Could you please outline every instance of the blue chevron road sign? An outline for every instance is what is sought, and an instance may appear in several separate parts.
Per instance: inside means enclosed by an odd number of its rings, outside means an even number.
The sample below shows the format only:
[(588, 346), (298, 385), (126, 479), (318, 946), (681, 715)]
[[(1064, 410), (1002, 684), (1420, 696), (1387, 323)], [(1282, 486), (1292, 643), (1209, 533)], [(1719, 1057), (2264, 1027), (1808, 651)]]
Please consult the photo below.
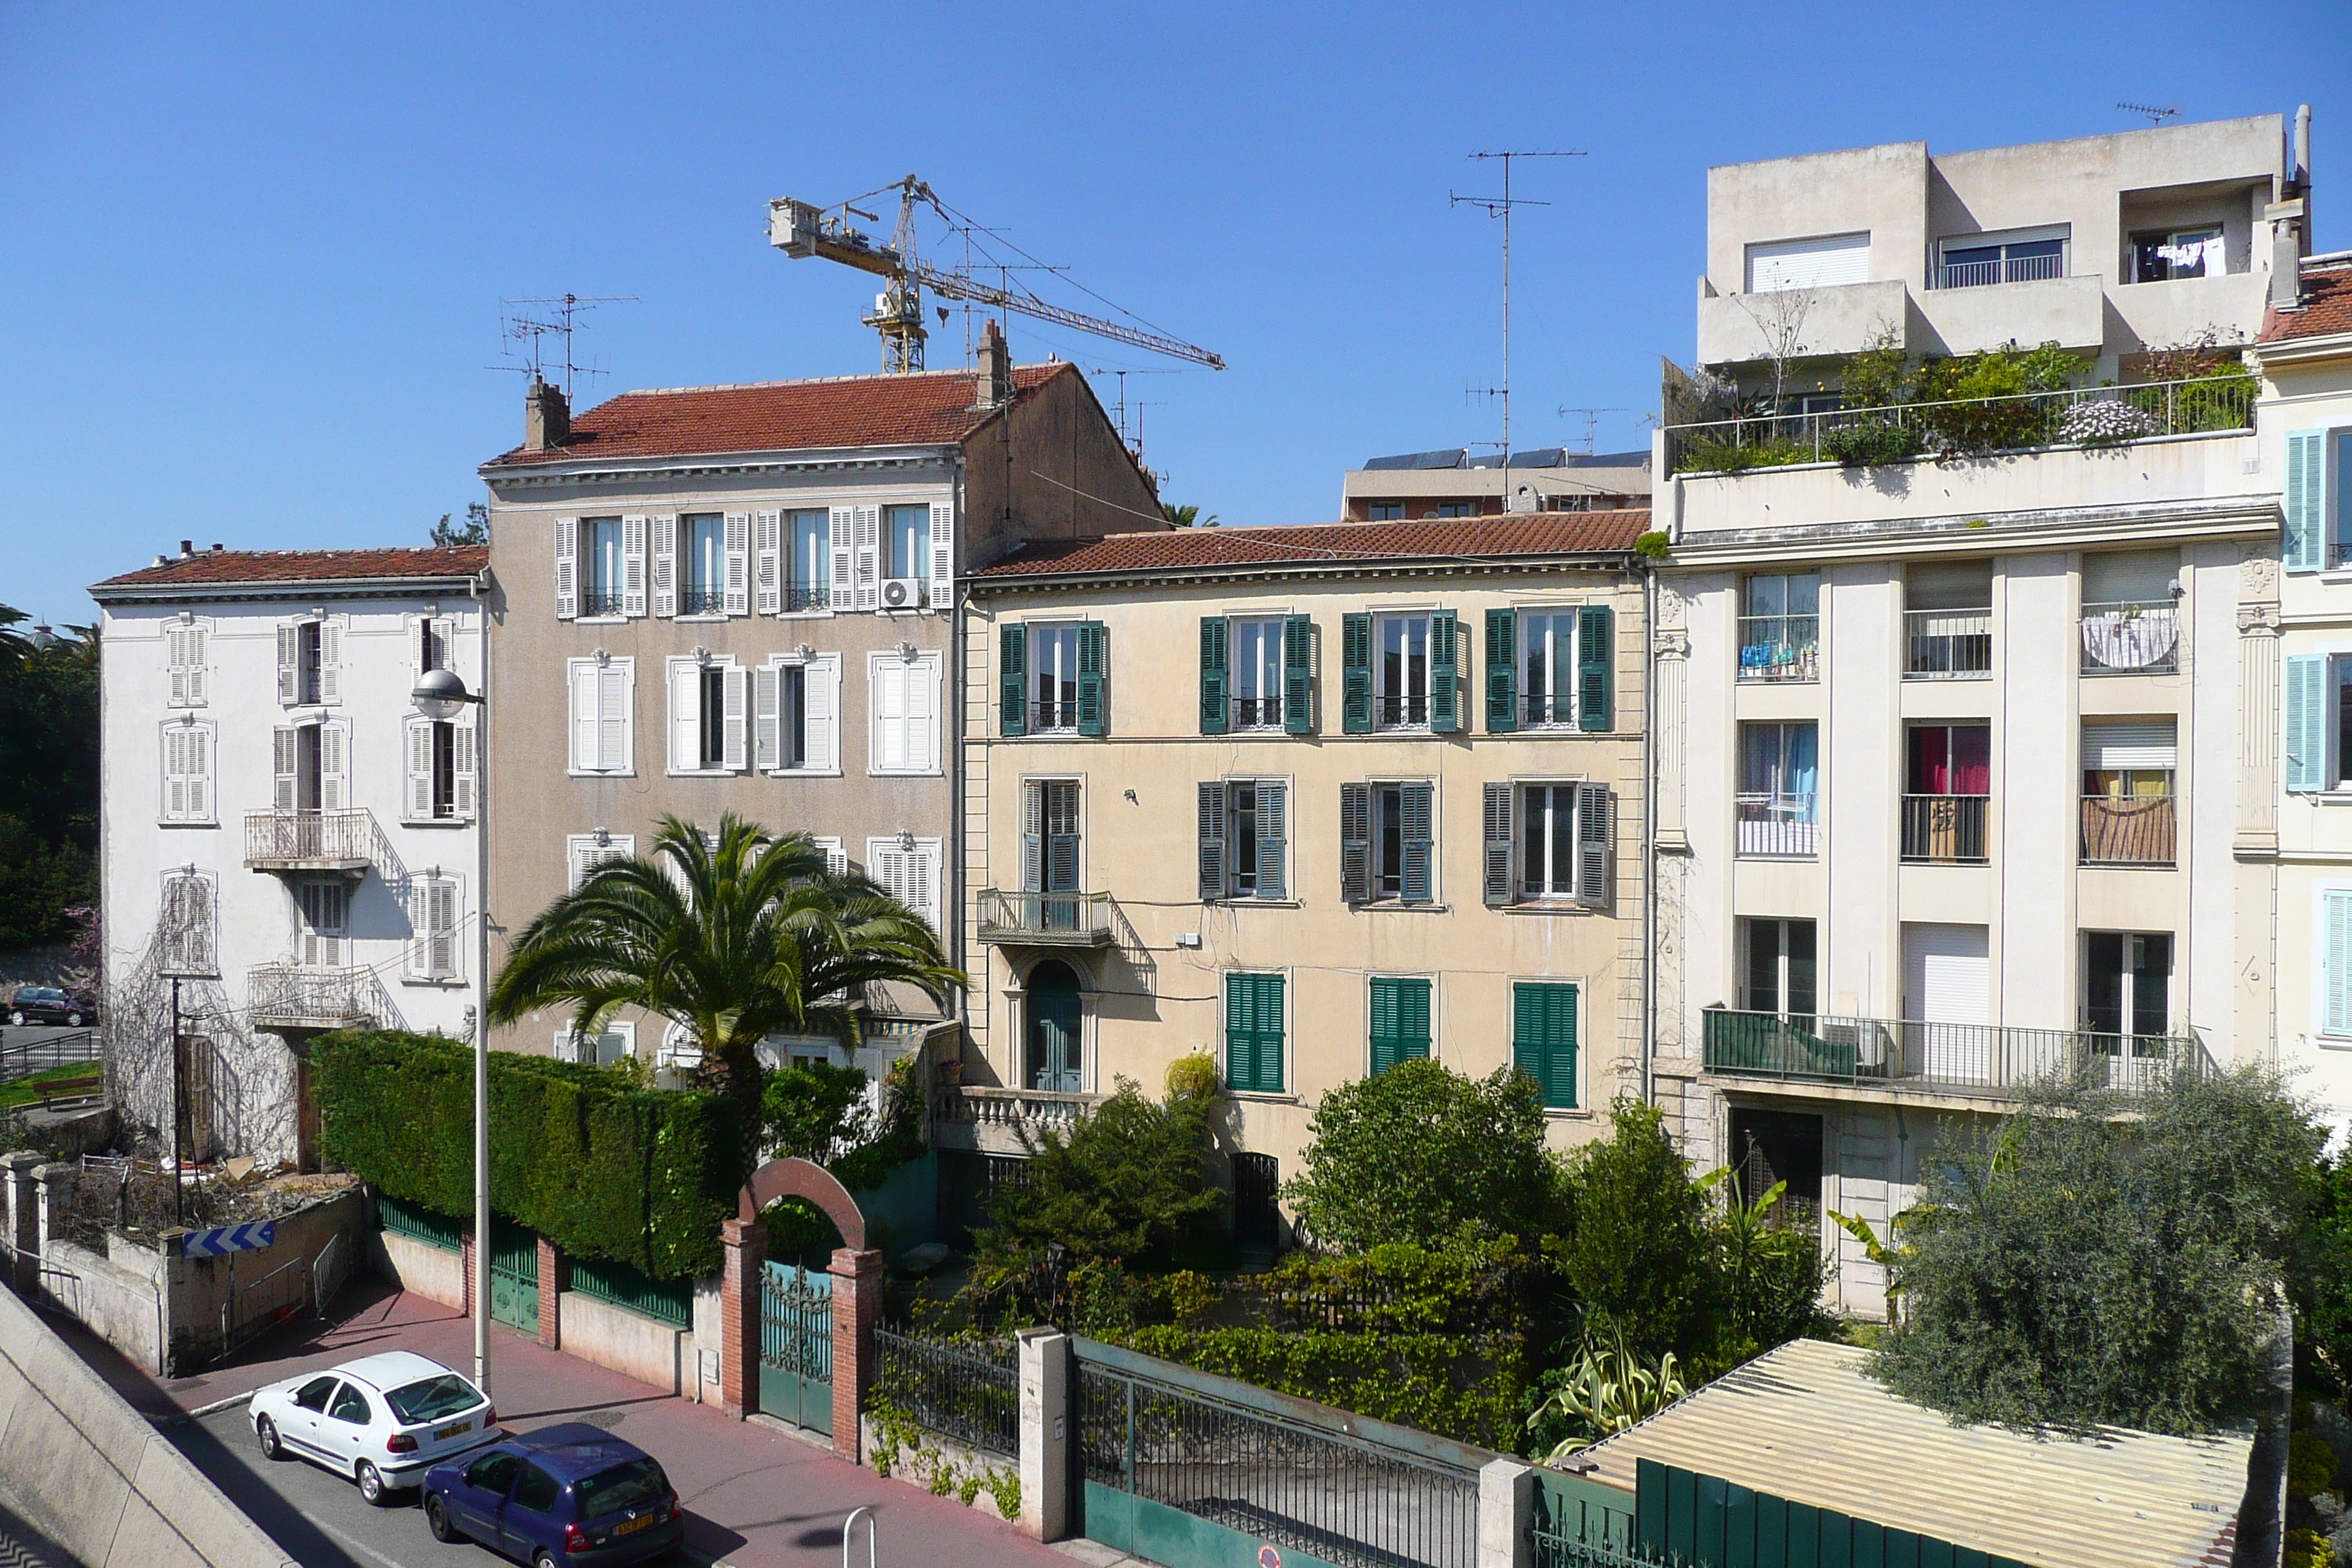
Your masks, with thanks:
[(184, 1237), (184, 1257), (221, 1257), (237, 1251), (265, 1248), (275, 1243), (275, 1221), (265, 1221), (191, 1232)]

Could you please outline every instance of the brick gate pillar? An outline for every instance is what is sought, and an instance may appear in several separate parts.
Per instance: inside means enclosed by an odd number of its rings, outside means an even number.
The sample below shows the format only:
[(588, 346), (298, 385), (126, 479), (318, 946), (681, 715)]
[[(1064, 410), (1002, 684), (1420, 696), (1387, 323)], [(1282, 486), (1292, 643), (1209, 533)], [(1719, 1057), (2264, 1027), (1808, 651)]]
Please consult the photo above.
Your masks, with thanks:
[(761, 1329), (761, 1278), (765, 1261), (766, 1227), (759, 1223), (735, 1219), (722, 1222), (721, 1326), (719, 1352), (723, 1413), (738, 1420), (758, 1408), (758, 1356)]
[(832, 1366), (833, 1437), (835, 1454), (856, 1465), (860, 1459), (859, 1423), (863, 1405), (877, 1371), (877, 1347), (874, 1331), (881, 1316), (884, 1260), (880, 1250), (852, 1250), (845, 1247), (831, 1255), (833, 1354)]
[(537, 1239), (537, 1273), (539, 1298), (539, 1343), (551, 1350), (561, 1349), (560, 1309), (562, 1256), (562, 1250), (542, 1235)]

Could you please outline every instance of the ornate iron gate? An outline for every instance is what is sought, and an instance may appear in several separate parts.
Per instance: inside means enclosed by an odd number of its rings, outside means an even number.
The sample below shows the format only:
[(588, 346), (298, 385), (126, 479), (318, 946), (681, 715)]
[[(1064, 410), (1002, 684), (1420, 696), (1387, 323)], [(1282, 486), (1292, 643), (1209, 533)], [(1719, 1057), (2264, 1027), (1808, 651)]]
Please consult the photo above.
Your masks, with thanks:
[(491, 1319), (534, 1336), (538, 1333), (541, 1309), (538, 1264), (538, 1237), (532, 1231), (493, 1219), (490, 1266)]
[(818, 1432), (831, 1433), (833, 1425), (832, 1382), (833, 1337), (831, 1275), (785, 1263), (767, 1262), (761, 1282), (759, 1407), (762, 1412)]

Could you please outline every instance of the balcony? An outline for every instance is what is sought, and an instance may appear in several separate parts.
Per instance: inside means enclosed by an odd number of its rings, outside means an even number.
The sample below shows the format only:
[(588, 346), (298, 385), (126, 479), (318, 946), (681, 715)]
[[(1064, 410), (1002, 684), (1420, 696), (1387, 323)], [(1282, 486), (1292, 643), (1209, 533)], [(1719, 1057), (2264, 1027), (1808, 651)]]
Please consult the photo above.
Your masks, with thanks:
[(1902, 798), (1901, 857), (1907, 863), (1981, 864), (1988, 860), (1989, 797), (1984, 795), (1907, 795)]
[(340, 811), (269, 811), (247, 814), (245, 864), (251, 869), (269, 872), (323, 873), (362, 876), (371, 868), (387, 865), (387, 848), (371, 812), (363, 808)]
[(1991, 613), (1989, 606), (1981, 609), (1905, 611), (1906, 652), (1904, 679), (1989, 679), (1991, 673)]
[(2081, 613), (2082, 673), (2085, 675), (2168, 674), (2179, 671), (2179, 620), (2176, 604), (2168, 601), (2084, 604)]
[(1820, 623), (1818, 615), (1783, 616), (1743, 616), (1739, 621), (1739, 652), (1738, 679), (1743, 681), (1815, 681), (1819, 679)]
[(2084, 795), (2081, 803), (2081, 861), (2084, 866), (2169, 868), (2176, 864), (2177, 820), (2173, 795), (2155, 796)]
[(2144, 1036), (1853, 1017), (1797, 1016), (1711, 1009), (1703, 1014), (1705, 1070), (1740, 1079), (1927, 1093), (2007, 1098), (2037, 1082), (2061, 1076), (2081, 1078), (2099, 1087), (2127, 1090), (2154, 1087), (2171, 1069), (2202, 1074), (2215, 1069), (2202, 1045), (2193, 1036)]
[(1230, 731), (1269, 731), (1281, 730), (1284, 722), (1284, 704), (1281, 696), (1235, 696), (1228, 699), (1228, 727)]
[(722, 615), (724, 611), (724, 589), (707, 587), (688, 587), (681, 590), (678, 596), (677, 614), (682, 616)]
[(624, 613), (624, 600), (619, 593), (584, 590), (581, 593), (578, 615), (581, 618), (620, 617)]
[(1745, 858), (1811, 859), (1817, 855), (1816, 796), (1812, 793), (1795, 794), (1754, 793), (1736, 796), (1738, 857)]
[(1071, 1131), (1104, 1099), (1101, 1095), (1062, 1091), (971, 1086), (944, 1086), (940, 1091), (936, 1106), (937, 1118), (943, 1122), (985, 1128)]
[(256, 1026), (278, 1032), (304, 1032), (380, 1025), (392, 1022), (377, 978), (370, 968), (311, 969), (283, 963), (257, 966), (247, 973), (247, 1016)]
[(1997, 257), (1981, 260), (1943, 262), (1937, 287), (1948, 289), (2060, 278), (2063, 276), (2063, 257), (2060, 254)]
[(1108, 893), (1014, 891), (986, 889), (978, 894), (978, 936), (983, 943), (1005, 946), (1105, 948), (1116, 945), (1120, 920), (1117, 902)]

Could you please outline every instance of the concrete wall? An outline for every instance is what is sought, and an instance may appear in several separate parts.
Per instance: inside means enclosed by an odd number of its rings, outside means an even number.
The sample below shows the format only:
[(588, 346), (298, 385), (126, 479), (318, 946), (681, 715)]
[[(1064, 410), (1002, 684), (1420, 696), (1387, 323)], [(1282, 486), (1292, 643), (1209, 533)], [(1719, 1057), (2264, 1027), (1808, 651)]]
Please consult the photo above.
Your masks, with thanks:
[(1156, 489), (1127, 449), (1084, 375), (1073, 372), (1054, 376), (1019, 397), (998, 417), (970, 438), (964, 449), (965, 531), (961, 567), (984, 565), (1001, 559), (1024, 540), (1084, 538), (1165, 529)]
[(674, 1394), (690, 1394), (697, 1375), (696, 1337), (691, 1330), (676, 1327), (572, 1289), (560, 1292), (562, 1351)]
[(371, 1261), (378, 1272), (395, 1282), (404, 1290), (462, 1310), (467, 1307), (463, 1259), (461, 1255), (390, 1230), (378, 1230), (373, 1242)]

